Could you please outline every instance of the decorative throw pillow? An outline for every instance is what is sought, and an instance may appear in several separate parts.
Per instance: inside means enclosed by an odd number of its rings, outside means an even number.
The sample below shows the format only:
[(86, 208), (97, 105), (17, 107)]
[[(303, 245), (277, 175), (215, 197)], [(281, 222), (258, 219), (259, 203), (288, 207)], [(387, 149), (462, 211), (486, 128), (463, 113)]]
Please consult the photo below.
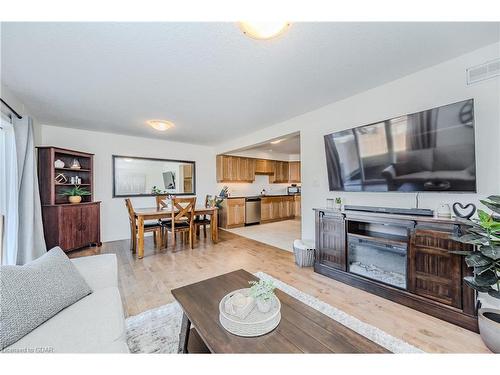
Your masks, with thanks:
[(92, 290), (66, 255), (59, 247), (55, 247), (39, 258), (23, 266), (0, 266), (0, 350), (14, 343), (65, 308), (71, 305), (92, 292)]

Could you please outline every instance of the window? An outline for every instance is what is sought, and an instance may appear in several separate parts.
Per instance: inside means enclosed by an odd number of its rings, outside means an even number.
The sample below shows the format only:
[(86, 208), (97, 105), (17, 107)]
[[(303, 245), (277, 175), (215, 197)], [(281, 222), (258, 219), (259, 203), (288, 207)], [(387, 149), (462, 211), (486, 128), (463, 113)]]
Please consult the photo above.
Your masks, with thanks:
[(16, 264), (17, 250), (18, 216), (18, 200), (17, 196), (18, 180), (16, 149), (16, 145), (13, 126), (8, 118), (2, 115), (0, 126), (0, 215), (2, 215), (4, 224), (3, 231), (2, 246), (0, 246), (0, 256), (2, 264)]

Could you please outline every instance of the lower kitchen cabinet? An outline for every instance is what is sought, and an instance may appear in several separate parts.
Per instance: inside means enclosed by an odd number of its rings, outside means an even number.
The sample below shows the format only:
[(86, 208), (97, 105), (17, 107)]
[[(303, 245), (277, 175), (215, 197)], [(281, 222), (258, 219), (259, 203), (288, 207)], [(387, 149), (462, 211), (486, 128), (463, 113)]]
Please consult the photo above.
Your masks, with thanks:
[(241, 227), (245, 225), (245, 198), (228, 198), (223, 201), (222, 206), (220, 211), (219, 209), (219, 219), (220, 227), (225, 228), (232, 228)]
[(295, 205), (294, 196), (283, 196), (271, 197), (261, 197), (261, 223), (277, 221), (281, 220), (292, 219), (295, 215), (294, 211), (295, 211), (294, 207)]
[(87, 202), (89, 203), (71, 204), (47, 205), (42, 206), (42, 212), (44, 227), (44, 232), (47, 249), (58, 246), (65, 252), (92, 245), (101, 245), (100, 234), (100, 202)]

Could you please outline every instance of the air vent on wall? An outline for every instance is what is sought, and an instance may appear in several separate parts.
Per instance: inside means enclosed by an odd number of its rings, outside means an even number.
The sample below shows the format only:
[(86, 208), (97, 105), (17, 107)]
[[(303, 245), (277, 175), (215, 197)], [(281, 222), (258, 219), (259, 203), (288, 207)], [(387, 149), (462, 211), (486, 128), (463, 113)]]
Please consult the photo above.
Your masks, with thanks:
[(480, 81), (495, 77), (500, 75), (500, 59), (496, 59), (480, 65), (479, 65), (466, 69), (467, 80), (467, 84), (470, 85)]

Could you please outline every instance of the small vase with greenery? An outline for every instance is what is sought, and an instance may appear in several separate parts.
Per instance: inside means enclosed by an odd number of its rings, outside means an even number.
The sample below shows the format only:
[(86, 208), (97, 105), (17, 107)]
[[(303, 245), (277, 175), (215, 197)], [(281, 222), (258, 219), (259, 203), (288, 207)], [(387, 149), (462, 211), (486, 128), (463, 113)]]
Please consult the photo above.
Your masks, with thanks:
[(251, 296), (256, 300), (257, 307), (260, 312), (265, 313), (269, 311), (272, 305), (272, 298), (274, 294), (275, 287), (273, 281), (263, 280), (257, 281), (250, 281), (249, 284), (253, 286), (250, 288), (250, 292)]
[(70, 189), (64, 191), (59, 195), (68, 196), (69, 203), (80, 203), (82, 200), (82, 196), (88, 196), (92, 194), (88, 191), (88, 190), (77, 185), (76, 185)]
[[(453, 251), (453, 253), (464, 255), (466, 264), (473, 269), (473, 276), (467, 276), (463, 279), (466, 285), (480, 293), (485, 293), (478, 299), (485, 300), (490, 296), (497, 307), (500, 303), (500, 196), (493, 195), (480, 202), (494, 212), (488, 213), (483, 210), (478, 210), (478, 217), (471, 220), (463, 219), (459, 221), (467, 227), (465, 236), (453, 236), (454, 240), (464, 243), (474, 245), (473, 251)], [(500, 349), (500, 308), (481, 308), (478, 313), (480, 333), (487, 346), (493, 351), (498, 353)]]
[(341, 210), (342, 206), (342, 198), (338, 197), (336, 197), (334, 201), (335, 205), (335, 207), (337, 210)]

